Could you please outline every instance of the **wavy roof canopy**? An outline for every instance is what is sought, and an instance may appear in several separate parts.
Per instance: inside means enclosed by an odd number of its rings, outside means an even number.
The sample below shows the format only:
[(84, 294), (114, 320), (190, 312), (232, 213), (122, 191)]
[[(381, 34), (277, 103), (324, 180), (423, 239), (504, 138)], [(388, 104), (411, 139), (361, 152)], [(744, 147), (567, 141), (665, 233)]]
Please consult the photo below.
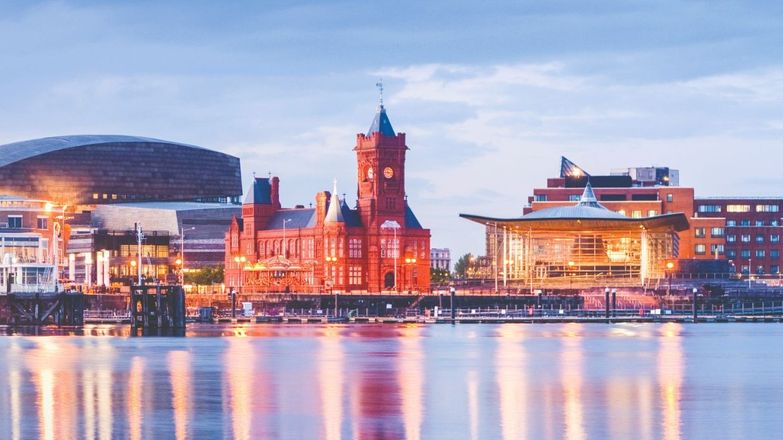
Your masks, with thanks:
[(117, 143), (155, 143), (175, 145), (203, 150), (212, 151), (202, 147), (152, 138), (124, 135), (67, 135), (29, 140), (0, 145), (0, 167), (8, 165), (15, 162), (51, 152), (84, 146)]

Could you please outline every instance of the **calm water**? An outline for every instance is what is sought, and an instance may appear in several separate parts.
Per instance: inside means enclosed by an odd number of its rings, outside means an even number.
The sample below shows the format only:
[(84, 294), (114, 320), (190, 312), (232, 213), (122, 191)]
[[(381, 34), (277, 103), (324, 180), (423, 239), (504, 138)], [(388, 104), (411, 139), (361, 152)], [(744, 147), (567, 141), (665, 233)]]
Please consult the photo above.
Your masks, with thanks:
[(0, 439), (130, 438), (240, 438), (365, 439), (384, 438), (577, 439), (780, 438), (783, 427), (783, 324), (717, 324), (517, 325), (487, 325), (376, 326), (256, 325), (245, 327), (190, 326), (188, 338), (101, 337), (122, 332), (122, 328), (92, 327), (88, 336), (0, 336), (0, 355), (3, 367), (0, 378)]

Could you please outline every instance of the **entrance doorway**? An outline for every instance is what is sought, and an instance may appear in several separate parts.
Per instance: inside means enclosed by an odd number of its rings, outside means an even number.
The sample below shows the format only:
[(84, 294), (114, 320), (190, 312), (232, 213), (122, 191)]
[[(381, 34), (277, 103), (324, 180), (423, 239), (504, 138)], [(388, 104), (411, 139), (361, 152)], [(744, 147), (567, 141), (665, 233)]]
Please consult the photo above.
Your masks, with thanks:
[(386, 289), (390, 289), (394, 287), (395, 283), (394, 277), (394, 272), (387, 272), (384, 277), (384, 286)]

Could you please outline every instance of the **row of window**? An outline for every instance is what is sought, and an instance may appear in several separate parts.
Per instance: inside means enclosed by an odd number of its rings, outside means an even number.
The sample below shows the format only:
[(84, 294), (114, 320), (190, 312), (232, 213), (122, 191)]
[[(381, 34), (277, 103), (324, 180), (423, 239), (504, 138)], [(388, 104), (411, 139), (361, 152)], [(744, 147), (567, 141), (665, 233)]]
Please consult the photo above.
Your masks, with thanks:
[[(780, 243), (780, 234), (770, 234), (769, 237), (769, 243)], [(752, 238), (750, 234), (740, 234), (740, 242), (746, 243), (750, 243)], [(759, 235), (761, 234), (755, 236), (755, 243), (764, 243), (766, 239), (766, 235)], [(737, 241), (737, 236), (733, 234), (726, 235), (726, 241), (732, 243)]]
[[(780, 265), (770, 265), (770, 272), (768, 273), (775, 275), (780, 274)], [(761, 275), (765, 275), (765, 269), (763, 265), (758, 265), (755, 269), (755, 274)], [(741, 265), (741, 272), (746, 275), (749, 273), (749, 265)]]
[[(780, 256), (780, 250), (775, 249), (768, 252), (762, 249), (756, 250), (752, 253), (749, 249), (742, 249), (739, 254), (740, 258), (746, 259), (754, 256), (757, 258), (767, 258), (767, 254), (770, 259), (778, 259)], [(736, 258), (738, 254), (736, 250), (727, 250), (725, 254), (727, 258), (731, 259)]]
[(752, 222), (748, 219), (741, 219), (738, 224), (736, 220), (726, 220), (726, 227), (734, 227), (738, 226), (745, 227), (755, 226), (758, 227), (771, 226), (775, 227), (779, 226), (779, 222), (777, 219), (771, 220), (768, 223), (763, 220), (756, 220)]

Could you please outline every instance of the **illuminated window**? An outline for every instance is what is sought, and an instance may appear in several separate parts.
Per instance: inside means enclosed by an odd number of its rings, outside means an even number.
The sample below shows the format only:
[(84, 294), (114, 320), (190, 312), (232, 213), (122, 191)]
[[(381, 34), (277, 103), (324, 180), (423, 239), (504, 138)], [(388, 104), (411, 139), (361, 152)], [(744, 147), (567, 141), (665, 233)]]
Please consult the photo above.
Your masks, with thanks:
[(762, 235), (757, 235), (756, 238), (756, 242), (759, 243), (764, 243), (764, 236)]
[(767, 255), (766, 254), (765, 250), (756, 250), (755, 253), (755, 257), (758, 258), (763, 258)]
[(723, 254), (724, 252), (724, 245), (720, 244), (715, 244), (711, 245), (711, 252), (710, 250), (711, 255), (719, 254)]
[(700, 228), (695, 228), (695, 237), (698, 238), (704, 238), (706, 235), (705, 228), (703, 227), (698, 227)]
[(667, 202), (673, 202), (673, 194), (669, 193), (668, 193), (666, 197)]
[(740, 238), (741, 242), (745, 243), (749, 243), (751, 240), (751, 236), (748, 234), (742, 234)]
[(695, 253), (698, 255), (702, 255), (706, 253), (706, 245), (704, 244), (696, 244), (695, 247)]
[(724, 229), (721, 227), (712, 227), (711, 230), (711, 236), (714, 237), (723, 237), (724, 233)]
[(778, 234), (774, 234), (770, 235), (770, 242), (774, 243), (778, 243), (780, 240), (780, 235)]
[(736, 242), (736, 235), (732, 235), (727, 235), (726, 237), (726, 241), (729, 242)]
[(726, 211), (731, 213), (735, 213), (750, 212), (751, 208), (751, 206), (750, 205), (742, 204), (730, 204), (726, 206)]
[(653, 217), (657, 215), (657, 210), (648, 210), (648, 217)]
[(632, 217), (635, 218), (641, 218), (642, 216), (642, 211), (640, 210), (634, 210), (632, 213)]
[(349, 284), (356, 286), (362, 284), (362, 272), (360, 266), (351, 266), (349, 269)]
[(760, 204), (755, 206), (756, 212), (779, 212), (779, 205)]

